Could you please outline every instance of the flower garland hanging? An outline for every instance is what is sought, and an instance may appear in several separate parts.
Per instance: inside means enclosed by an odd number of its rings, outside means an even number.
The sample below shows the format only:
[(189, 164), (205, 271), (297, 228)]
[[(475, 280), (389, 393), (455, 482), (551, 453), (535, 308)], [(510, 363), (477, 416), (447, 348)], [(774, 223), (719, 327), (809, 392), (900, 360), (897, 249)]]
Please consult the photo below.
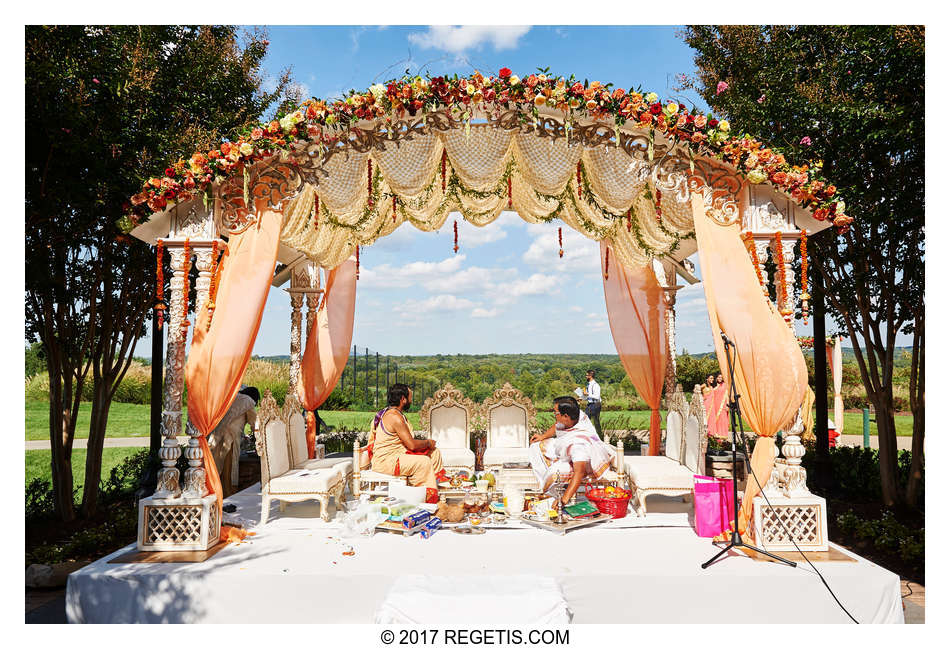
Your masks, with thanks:
[(633, 207), (631, 206), (627, 211), (627, 231), (628, 233), (632, 231), (633, 223)]
[(360, 247), (358, 244), (356, 247), (356, 279), (358, 282), (360, 275), (359, 276), (360, 267)]
[(319, 197), (314, 191), (313, 219), (314, 225), (314, 230), (318, 229), (319, 225)]
[(187, 332), (190, 325), (188, 318), (190, 283), (189, 273), (190, 274), (191, 259), (190, 239), (186, 237), (183, 247), (183, 272), (184, 280), (182, 292), (183, 296), (183, 308), (182, 312), (183, 316), (181, 331), (183, 342), (187, 339)]
[(662, 195), (661, 190), (657, 187), (655, 187), (655, 211), (657, 222), (661, 221), (662, 214), (661, 207), (661, 201)]
[(807, 234), (806, 230), (802, 230), (800, 237), (801, 276), (801, 293), (803, 324), (808, 325), (808, 316), (810, 295), (808, 292), (808, 281)]
[(609, 279), (609, 257), (610, 249), (606, 247), (605, 253), (604, 276), (605, 280)]
[(164, 313), (166, 306), (164, 303), (164, 286), (163, 261), (164, 243), (162, 239), (158, 239), (156, 246), (156, 303), (154, 308), (157, 312), (158, 326), (159, 331), (163, 328), (164, 318)]
[(392, 199), (392, 220), (395, 225), (397, 218), (397, 199), (396, 194), (393, 194)]
[(373, 187), (372, 158), (367, 157), (367, 179), (368, 203), (369, 207), (373, 207)]
[(458, 254), (457, 253), (459, 249), (458, 242), (458, 223), (456, 219), (453, 223), (454, 237), (454, 253)]
[(578, 198), (582, 198), (582, 184), (581, 167), (581, 163), (578, 161), (576, 169), (576, 178)]
[(447, 157), (447, 153), (445, 149), (443, 149), (441, 160), (441, 188), (444, 195), (446, 188), (446, 179)]
[(215, 303), (219, 279), (220, 267), (218, 252), (218, 241), (216, 238), (212, 244), (212, 262), (211, 281), (209, 289), (209, 294), (207, 303), (208, 317), (206, 331), (210, 331), (210, 328), (216, 307)]
[(512, 182), (510, 174), (507, 179), (507, 186), (508, 204), (508, 208), (511, 209), (512, 207)]
[(562, 233), (562, 229), (560, 226), (558, 229), (559, 258), (563, 258), (564, 254), (563, 246)]
[(752, 233), (751, 231), (747, 231), (742, 236), (747, 250), (756, 273), (757, 279), (766, 297), (768, 296), (768, 292), (762, 272), (759, 261)]
[(752, 184), (768, 182), (812, 213), (814, 219), (831, 222), (841, 232), (854, 220), (845, 213), (845, 204), (837, 198), (837, 188), (821, 175), (821, 161), (792, 165), (783, 153), (746, 134), (732, 133), (729, 123), (676, 102), (661, 102), (658, 94), (635, 89), (613, 88), (596, 81), (588, 83), (546, 73), (532, 74), (522, 79), (505, 67), (495, 75), (485, 76), (479, 73), (455, 78), (409, 76), (374, 85), (363, 92), (352, 91), (345, 99), (330, 102), (308, 98), (295, 110), (278, 113), (277, 120), (241, 128), (232, 140), (168, 165), (163, 174), (145, 181), (139, 193), (131, 197), (131, 211), (118, 222), (125, 233), (147, 220), (149, 213), (163, 211), (171, 205), (206, 195), (212, 185), (236, 176), (262, 160), (294, 150), (302, 144), (317, 144), (324, 154), (342, 142), (351, 140), (351, 131), (362, 122), (416, 116), (465, 114), (466, 124), (472, 119), (474, 104), (489, 115), (495, 109), (515, 110), (524, 118), (538, 119), (538, 108), (563, 112), (565, 124), (584, 119), (613, 123), (615, 132), (623, 126), (649, 132), (651, 139), (658, 133), (693, 154), (715, 158), (733, 166)]
[(789, 296), (784, 252), (782, 244), (782, 232), (774, 232), (774, 251), (776, 268), (779, 284), (776, 300), (779, 307), (779, 312), (788, 324), (792, 325), (790, 316), (793, 314), (793, 310), (787, 308)]

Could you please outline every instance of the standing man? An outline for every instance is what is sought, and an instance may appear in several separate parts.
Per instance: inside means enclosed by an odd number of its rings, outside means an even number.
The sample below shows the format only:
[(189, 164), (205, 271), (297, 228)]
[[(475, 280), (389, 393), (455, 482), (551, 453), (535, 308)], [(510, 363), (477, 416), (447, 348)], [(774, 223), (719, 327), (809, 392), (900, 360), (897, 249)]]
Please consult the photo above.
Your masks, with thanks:
[(208, 442), (222, 485), (224, 497), (228, 497), (237, 491), (239, 480), (239, 462), (245, 426), (249, 426), (253, 433), (256, 422), (255, 408), (260, 399), (259, 389), (251, 386), (241, 388), (225, 415), (208, 437)]
[(595, 371), (592, 369), (587, 371), (586, 376), (588, 381), (587, 386), (584, 390), (587, 400), (586, 413), (596, 429), (598, 436), (602, 437), (601, 423), (599, 417), (601, 409), (601, 390), (599, 385), (595, 380)]

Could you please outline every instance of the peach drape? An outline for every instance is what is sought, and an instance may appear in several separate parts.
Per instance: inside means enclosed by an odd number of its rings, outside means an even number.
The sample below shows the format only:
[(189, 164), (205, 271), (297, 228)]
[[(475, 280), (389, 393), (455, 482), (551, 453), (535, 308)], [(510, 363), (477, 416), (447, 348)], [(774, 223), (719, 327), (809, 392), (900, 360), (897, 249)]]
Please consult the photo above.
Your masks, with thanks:
[(222, 503), (222, 487), (206, 438), (223, 417), (237, 394), (256, 338), (275, 267), (282, 216), (279, 212), (264, 211), (258, 223), (242, 233), (231, 237), (222, 260), (214, 315), (208, 330), (209, 309), (205, 308), (197, 316), (190, 350), (185, 370), (185, 378), (188, 390), (188, 417), (200, 434), (200, 444), (203, 452), (207, 489), (216, 495), (219, 514)]
[[(691, 199), (702, 278), (713, 339), (719, 363), (728, 387), (729, 382), (728, 363), (721, 331), (735, 344), (735, 352), (730, 348), (741, 412), (759, 438), (752, 453), (751, 464), (759, 483), (764, 485), (770, 476), (776, 453), (774, 435), (793, 420), (803, 400), (807, 382), (807, 371), (803, 355), (792, 331), (769, 301), (765, 299), (751, 261), (741, 239), (738, 224), (722, 226), (707, 216), (702, 194), (693, 193)], [(738, 523), (740, 534), (744, 531), (752, 512), (753, 500), (760, 490), (754, 479), (748, 482)]]
[(323, 404), (337, 384), (346, 366), (353, 332), (356, 288), (356, 265), (355, 256), (350, 258), (329, 272), (324, 295), (307, 337), (305, 352), (301, 364), (297, 394), (307, 414), (306, 438), (309, 458), (315, 458), (316, 428), (313, 411)]
[(833, 401), (833, 405), (835, 429), (839, 435), (843, 434), (844, 418), (844, 405), (841, 391), (842, 383), (842, 361), (841, 338), (835, 337), (832, 344), (826, 343), (826, 357), (829, 361), (831, 366), (833, 389), (834, 396)]
[[(620, 263), (607, 264), (607, 256), (612, 249), (602, 240), (600, 253), (606, 306), (611, 333), (620, 359), (630, 380), (651, 409), (650, 428), (650, 455), (659, 455), (661, 432), (659, 411), (666, 369), (668, 344), (665, 325), (667, 319), (665, 299), (651, 264), (633, 269), (626, 268)], [(611, 260), (616, 260), (616, 256), (610, 255)]]

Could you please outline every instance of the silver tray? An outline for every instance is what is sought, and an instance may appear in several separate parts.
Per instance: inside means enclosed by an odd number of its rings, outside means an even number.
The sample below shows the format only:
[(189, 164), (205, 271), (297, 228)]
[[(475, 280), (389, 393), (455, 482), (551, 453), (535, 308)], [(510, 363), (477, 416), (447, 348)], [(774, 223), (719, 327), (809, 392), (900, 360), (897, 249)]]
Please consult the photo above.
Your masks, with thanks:
[(529, 525), (543, 529), (562, 535), (574, 530), (610, 520), (612, 517), (606, 514), (600, 513), (590, 517), (575, 519), (569, 519), (563, 523), (559, 523), (548, 520), (538, 520), (532, 515), (526, 515), (526, 511), (521, 517), (521, 521)]

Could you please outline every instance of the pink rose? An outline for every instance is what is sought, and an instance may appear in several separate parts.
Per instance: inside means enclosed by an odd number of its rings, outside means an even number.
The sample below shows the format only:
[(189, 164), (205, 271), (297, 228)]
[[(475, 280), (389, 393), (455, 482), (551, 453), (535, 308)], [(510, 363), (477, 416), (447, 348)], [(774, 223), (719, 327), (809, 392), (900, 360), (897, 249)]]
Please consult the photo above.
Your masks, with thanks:
[(720, 81), (717, 85), (716, 90), (716, 94), (718, 95), (725, 91), (729, 87), (728, 83), (724, 81)]
[(812, 142), (809, 136), (805, 136), (800, 140), (800, 144), (803, 145), (807, 146), (811, 146)]

